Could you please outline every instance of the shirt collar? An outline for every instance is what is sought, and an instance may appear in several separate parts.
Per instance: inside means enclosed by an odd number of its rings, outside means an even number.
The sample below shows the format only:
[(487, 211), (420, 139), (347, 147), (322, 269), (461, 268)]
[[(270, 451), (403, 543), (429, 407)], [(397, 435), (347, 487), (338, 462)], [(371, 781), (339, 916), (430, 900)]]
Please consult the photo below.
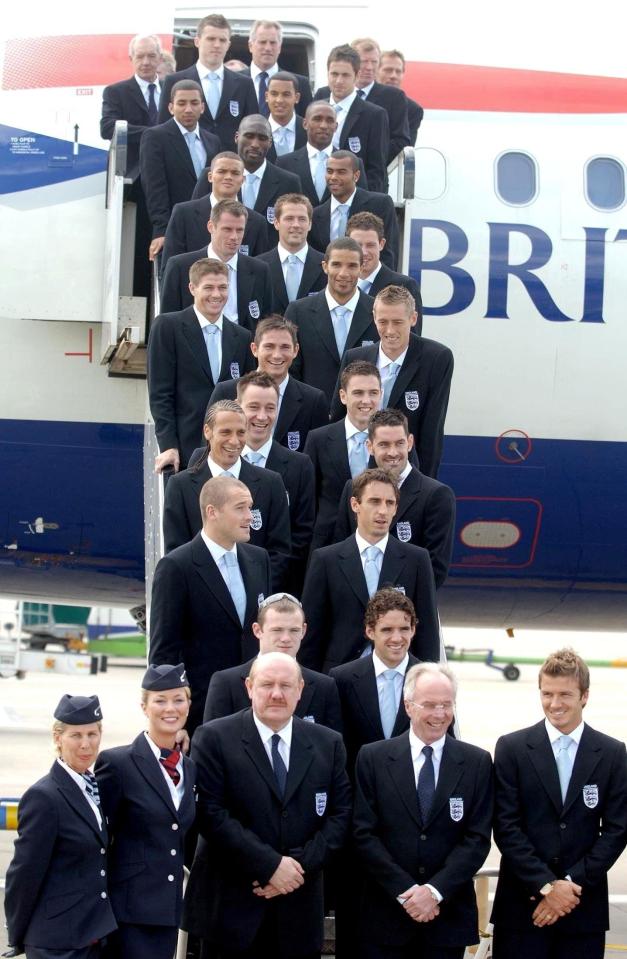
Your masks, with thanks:
[(552, 746), (562, 735), (567, 735), (578, 745), (580, 741), (584, 727), (584, 720), (571, 732), (568, 734), (563, 733), (551, 724), (549, 720), (545, 718), (545, 727)]
[(332, 106), (338, 105), (342, 107), (342, 112), (348, 112), (354, 101), (358, 95), (356, 89), (353, 92), (343, 99), (339, 101), (334, 100), (333, 96), (331, 94), (329, 100)]
[(214, 70), (207, 67), (198, 61), (197, 60), (196, 65), (198, 74), (201, 80), (204, 80), (211, 73), (215, 73), (222, 82), (224, 75), (224, 65), (222, 64)]
[[(414, 732), (410, 723), (409, 732), (409, 739), (412, 755), (412, 759), (415, 761), (417, 757), (421, 755), (423, 747), (427, 745), (418, 738)], [(433, 759), (439, 763), (441, 759), (446, 739), (446, 734), (434, 742), (430, 744), (433, 749)]]
[(408, 477), (412, 470), (412, 464), (408, 461), (404, 469), (399, 476), (397, 482), (398, 487), (400, 488), (407, 477)]
[(355, 537), (360, 555), (368, 548), (371, 546), (377, 546), (383, 554), (386, 549), (389, 537), (388, 533), (381, 539), (375, 543), (371, 543), (364, 539), (358, 531), (355, 531)]
[(153, 81), (147, 81), (135, 74), (134, 77), (140, 88), (145, 96), (149, 92), (148, 89), (150, 83), (154, 83), (156, 89), (155, 93), (160, 94), (161, 90), (159, 81), (157, 76)]
[(367, 86), (360, 88), (363, 92), (364, 96), (364, 98), (367, 98), (372, 90), (372, 89), (374, 85), (375, 81), (370, 82)]
[(377, 267), (373, 270), (371, 274), (363, 280), (372, 284), (376, 278), (381, 268), (381, 263), (379, 260)]
[(252, 61), (250, 67), (250, 74), (254, 82), (260, 73), (265, 72), (268, 74), (268, 79), (273, 76), (279, 71), (279, 67), (277, 61), (273, 66), (266, 69), (257, 67)]
[(289, 374), (287, 374), (284, 379), (279, 385), (279, 393), (281, 399), (285, 392), (287, 385), (289, 381)]
[(406, 654), (402, 661), (395, 667), (389, 667), (380, 659), (375, 651), (373, 651), (372, 655), (375, 677), (377, 678), (386, 671), (391, 668), (398, 673), (404, 678), (408, 665), (410, 655)]
[(210, 242), (207, 249), (207, 258), (217, 260), (224, 263), (235, 271), (237, 271), (238, 253), (234, 254), (230, 259), (226, 261), (222, 261), (221, 259), (213, 249)]
[[(252, 175), (255, 176), (261, 180), (266, 170), (267, 165), (267, 161), (265, 159), (257, 170), (252, 172)], [(250, 171), (245, 170), (245, 176), (249, 175)]]
[(256, 452), (262, 455), (267, 462), (273, 439), (272, 435), (257, 451), (254, 451), (246, 444), (242, 452), (242, 457), (246, 457), (249, 452)]
[(360, 291), (358, 287), (357, 288), (351, 299), (344, 304), (337, 303), (329, 292), (328, 287), (326, 287), (324, 292), (329, 311), (331, 311), (337, 307), (342, 306), (347, 309), (352, 313), (354, 313), (359, 299)]
[(195, 305), (193, 305), (193, 308), (200, 325), (203, 329), (208, 326), (214, 326), (219, 329), (221, 334), (223, 327), (223, 315), (220, 315), (219, 319), (213, 324), (202, 315)]
[[(61, 766), (81, 789), (87, 795), (86, 781), (81, 774), (77, 772), (60, 758), (57, 758), (57, 761)], [(87, 772), (92, 772), (91, 770), (87, 770)]]
[[(225, 472), (224, 468), (214, 462), (209, 454), (208, 459), (208, 466), (213, 478), (214, 477), (219, 476)], [(238, 458), (233, 466), (229, 467), (228, 471), (238, 480), (241, 467), (241, 457)]]
[(343, 202), (336, 199), (335, 197), (331, 196), (331, 213), (333, 213), (338, 206), (342, 205), (346, 205), (351, 206), (356, 192), (356, 187), (351, 196), (347, 200)]
[[(151, 738), (149, 734), (145, 730), (144, 735), (147, 742), (151, 751), (157, 760), (161, 760), (161, 750)], [(177, 762), (176, 766), (177, 768), (182, 767), (183, 762), (181, 753)]]
[(362, 432), (367, 433), (367, 427), (365, 430), (361, 430), (350, 421), (349, 417), (345, 415), (344, 423), (345, 421), (345, 432), (347, 440), (356, 434)]
[(309, 159), (311, 160), (317, 157), (319, 153), (323, 153), (328, 159), (333, 151), (333, 147), (331, 143), (326, 149), (319, 150), (311, 145), (308, 141), (306, 145)]
[(292, 117), (288, 123), (284, 125), (277, 123), (270, 114), (268, 118), (271, 126), (271, 128), (273, 133), (280, 129), (284, 129), (291, 132), (295, 132), (296, 120), (296, 114), (294, 113)]
[(193, 130), (188, 130), (174, 118), (173, 119), (182, 134), (185, 138), (188, 133), (192, 133), (200, 139), (200, 132), (199, 126), (198, 122)]
[(227, 552), (232, 553), (237, 557), (236, 543), (229, 551), (209, 538), (203, 529), (201, 529), (201, 537), (206, 546), (211, 554), (217, 565)]
[(307, 242), (298, 252), (292, 253), (284, 248), (280, 242), (277, 244), (277, 252), (283, 265), (289, 255), (295, 255), (304, 265), (308, 251), (308, 246)]
[(404, 363), (408, 348), (407, 348), (394, 360), (390, 359), (383, 351), (383, 349), (379, 343), (377, 365), (378, 369), (382, 370), (388, 367), (390, 364), (395, 363), (402, 365)]
[[(276, 732), (264, 724), (256, 715), (253, 709), (253, 719), (260, 736), (264, 745), (268, 744)], [(293, 727), (293, 717), (290, 717), (288, 723), (281, 729), (276, 731), (285, 744), (290, 750)]]

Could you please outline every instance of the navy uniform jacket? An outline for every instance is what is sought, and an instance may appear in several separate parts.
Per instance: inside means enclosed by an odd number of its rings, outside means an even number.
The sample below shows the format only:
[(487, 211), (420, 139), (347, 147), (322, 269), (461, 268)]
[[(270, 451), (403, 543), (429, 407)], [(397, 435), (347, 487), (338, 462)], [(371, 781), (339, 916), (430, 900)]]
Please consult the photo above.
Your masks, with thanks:
[[(336, 683), (340, 699), (344, 742), (347, 750), (347, 768), (352, 779), (354, 773), (354, 767), (360, 748), (367, 743), (380, 741), (385, 739), (381, 721), (377, 684), (372, 655), (368, 655), (331, 669), (330, 676)], [(409, 718), (401, 695), (396, 719), (391, 736), (397, 736), (409, 729)], [(418, 663), (418, 659), (409, 653), (407, 670)]]
[[(300, 350), (291, 367), (291, 375), (321, 390), (331, 404), (341, 363), (325, 292), (320, 292), (290, 303), (284, 315), (297, 325)], [(372, 315), (373, 299), (360, 292), (358, 301), (352, 316), (344, 352), (358, 346), (366, 346), (380, 340)]]
[[(343, 542), (314, 550), (305, 579), (302, 600), (308, 627), (297, 658), (303, 665), (328, 673), (330, 669), (358, 657), (368, 643), (362, 626), (369, 597), (355, 536), (351, 536)], [(434, 581), (429, 555), (425, 549), (400, 542), (389, 536), (383, 559), (378, 587), (389, 585), (401, 590), (414, 603), (418, 624), (411, 645), (411, 652), (421, 660), (437, 661), (440, 657), (440, 643)]]
[[(303, 298), (313, 293), (323, 290), (327, 284), (327, 277), (321, 266), (323, 255), (309, 245), (297, 294), (298, 299)], [(277, 249), (275, 248), (258, 256), (258, 260), (266, 263), (270, 271), (271, 281), (274, 296), (273, 305), (273, 312), (283, 315), (288, 307), (289, 303), (281, 261)]]
[[(385, 85), (375, 81), (364, 102), (383, 108), (387, 114), (389, 126), (389, 146), (386, 161), (387, 166), (405, 147), (412, 144), (409, 127), (407, 98), (404, 92), (400, 89), (391, 85)], [(321, 87), (316, 94), (316, 99), (329, 99), (330, 92), (328, 87)]]
[[(295, 144), (293, 152), (298, 149), (302, 148), (307, 142), (307, 134), (303, 127), (302, 118), (296, 114), (295, 121), (295, 127), (294, 131), (295, 135)], [(267, 156), (268, 161), (276, 165), (278, 159), (274, 143), (273, 141), (270, 146)]]
[(126, 177), (135, 181), (139, 174), (139, 146), (142, 135), (151, 125), (149, 121), (147, 104), (137, 80), (133, 77), (111, 84), (104, 88), (103, 93), (100, 132), (102, 139), (109, 140), (113, 138), (116, 120), (127, 120), (127, 158)]
[[(377, 215), (383, 220), (386, 243), (380, 255), (381, 262), (396, 271), (399, 255), (399, 230), (395, 207), (391, 197), (387, 194), (374, 192), (363, 189), (358, 185), (348, 212), (349, 218), (359, 212), (367, 211)], [(331, 201), (330, 199), (314, 208), (311, 228), (308, 239), (310, 244), (316, 249), (324, 253), (330, 241), (331, 215)]]
[[(180, 452), (182, 469), (186, 466), (189, 458), (201, 438), (205, 408), (215, 385), (213, 380), (203, 333), (193, 308), (189, 307), (181, 312), (165, 313), (158, 316), (151, 326), (148, 345), (148, 383), (150, 406), (160, 450), (175, 448)], [(236, 378), (256, 368), (250, 349), (250, 332), (224, 318), (223, 322), (221, 379)]]
[[(295, 379), (290, 375), (282, 400), (273, 435), (275, 440), (289, 449), (297, 451), (304, 451), (309, 432), (328, 423), (328, 402), (321, 390)], [(221, 399), (236, 399), (236, 382), (225, 381), (216, 385), (209, 401), (209, 406)]]
[(304, 451), (313, 461), (315, 484), (315, 507), (316, 517), (312, 542), (313, 549), (332, 543), (342, 494), (345, 484), (351, 480), (351, 475), (345, 429), (345, 420), (335, 423), (329, 424), (314, 430), (309, 434)]
[[(444, 428), (454, 364), (452, 351), (447, 347), (433, 340), (411, 334), (406, 355), (391, 392), (388, 407), (402, 411), (408, 419), (409, 429), (413, 436), (421, 472), (428, 476), (436, 478), (442, 454)], [(340, 372), (348, 364), (358, 360), (371, 362), (377, 365), (378, 346), (347, 350), (342, 360)], [(331, 406), (331, 420), (338, 420), (344, 416), (344, 408), (339, 398), (339, 376)]]
[[(387, 174), (387, 161), (390, 139), (390, 125), (386, 110), (362, 99), (357, 94), (343, 123), (339, 144), (339, 150), (348, 150), (363, 159), (371, 191), (382, 191), (386, 190)], [(322, 88), (313, 95), (315, 100), (329, 100), (328, 88)]]
[[(198, 200), (191, 200), (175, 205), (165, 235), (165, 241), (161, 256), (161, 265), (163, 271), (169, 258), (177, 254), (194, 251), (208, 244), (210, 239), (207, 226), (211, 211), (210, 194)], [(252, 210), (248, 210), (246, 225), (240, 251), (252, 257), (264, 252), (268, 249), (268, 233), (266, 220)]]
[[(323, 674), (303, 668), (304, 688), (294, 714), (308, 722), (313, 722), (342, 732), (342, 723), (337, 686), (331, 678)], [(214, 673), (210, 683), (205, 705), (204, 722), (231, 715), (251, 705), (245, 683), (256, 657), (240, 666)]]
[[(236, 284), (237, 294), (238, 324), (254, 333), (257, 321), (272, 312), (272, 290), (269, 271), (266, 265), (251, 257), (239, 253), (237, 259), (237, 279)], [(191, 252), (178, 254), (169, 259), (163, 275), (161, 290), (161, 307), (163, 312), (172, 312), (185, 309), (193, 304), (193, 298), (189, 288), (189, 270), (193, 263), (207, 256), (207, 246)]]
[(415, 144), (418, 131), (424, 115), (424, 111), (421, 105), (411, 98), (407, 96), (408, 108), (408, 119), (410, 131), (411, 145)]
[[(307, 147), (303, 146), (299, 149), (277, 158), (276, 163), (279, 168), (295, 174), (300, 178), (302, 186), (302, 193), (308, 197), (314, 208), (328, 200), (330, 196), (329, 190), (326, 186), (322, 198), (319, 198), (313, 181)], [(362, 159), (357, 157), (360, 173), (359, 182), (364, 190), (368, 190), (368, 182)]]
[(18, 835), (13, 858), (6, 874), (4, 906), (8, 930), (8, 942), (15, 947), (26, 945), (51, 949), (78, 949), (106, 936), (117, 928), (107, 889), (106, 826), (99, 828), (95, 815), (85, 796), (63, 767), (55, 761), (49, 773), (28, 789), (21, 798), (18, 811)]
[(412, 329), (415, 335), (420, 335), (422, 331), (422, 302), (420, 289), (415, 279), (406, 275), (390, 269), (385, 263), (381, 263), (380, 269), (371, 285), (368, 294), (374, 298), (383, 289), (391, 285), (396, 285), (406, 288), (411, 294), (416, 304), (417, 317), (417, 321), (415, 325)]
[[(293, 74), (298, 83), (300, 95), (300, 99), (295, 108), (296, 113), (301, 117), (305, 117), (306, 108), (312, 100), (312, 94), (310, 81), (308, 77), (294, 73)], [(251, 76), (250, 67), (245, 67), (247, 68), (240, 73), (245, 76)], [(277, 64), (280, 72), (283, 68)], [(259, 108), (254, 112), (261, 112)], [(291, 73), (292, 71), (287, 71)]]
[[(141, 138), (140, 155), (141, 183), (153, 229), (153, 238), (164, 236), (174, 205), (191, 199), (197, 177), (187, 144), (173, 117), (166, 123), (147, 129)], [(220, 150), (220, 142), (217, 138), (200, 127), (200, 133), (209, 163)]]
[[(408, 732), (393, 739), (363, 746), (357, 761), (353, 840), (356, 852), (368, 879), (362, 913), (364, 938), (381, 946), (380, 956), (385, 956), (385, 947), (400, 947), (416, 939), (418, 956), (421, 944), (432, 949), (461, 947), (478, 941), (478, 922), (473, 875), (483, 864), (489, 851), (493, 808), (493, 778), (491, 757), (485, 750), (446, 736), (433, 804), (426, 822), (422, 821), (417, 799)], [(396, 901), (396, 897), (416, 883), (433, 885), (443, 897), (439, 915), (428, 923), (420, 924), (411, 919)]]
[(272, 592), (270, 560), (264, 549), (248, 544), (237, 544), (237, 556), (247, 594), (247, 606), (243, 627), (223, 576), (201, 537), (198, 533), (193, 540), (163, 557), (157, 565), (153, 580), (150, 627), (149, 661), (156, 665), (183, 661), (190, 681), (192, 704), (186, 728), (190, 734), (201, 723), (209, 681), (213, 672), (243, 663), (258, 651), (258, 642), (252, 633), (251, 624), (256, 620), (259, 603)]
[[(251, 526), (250, 543), (268, 551), (273, 572), (273, 579), (276, 591), (283, 588), (283, 581), (288, 569), (291, 551), (290, 518), (285, 486), (280, 476), (272, 470), (254, 466), (241, 459), (239, 479), (249, 488), (253, 501), (252, 508), (258, 515)], [(206, 457), (201, 466), (183, 470), (170, 477), (166, 486), (163, 514), (164, 545), (166, 553), (191, 540), (202, 527), (199, 499), (202, 487), (211, 477)]]
[(111, 842), (109, 865), (112, 905), (118, 922), (164, 926), (178, 926), (182, 906), (185, 834), (192, 827), (195, 817), (195, 767), (190, 759), (183, 755), (183, 777), (184, 793), (177, 811), (163, 774), (143, 732), (129, 745), (103, 751), (98, 758), (95, 768), (102, 805), (107, 817)]
[[(455, 496), (450, 487), (423, 474), (413, 467), (400, 487), (399, 505), (390, 529), (391, 535), (402, 541), (426, 548), (430, 554), (436, 589), (445, 583), (452, 555), (455, 520)], [(333, 542), (341, 542), (356, 530), (356, 517), (350, 505), (352, 483), (348, 480), (341, 495)], [(344, 420), (339, 423), (344, 427)]]
[[(277, 942), (276, 954), (296, 957), (320, 951), (322, 945), (324, 905), (322, 870), (346, 840), (351, 810), (350, 788), (345, 769), (345, 750), (338, 732), (294, 717), (285, 797), (280, 797), (275, 776), (249, 709), (200, 727), (193, 740), (192, 755), (197, 765), (199, 845), (188, 883), (182, 927), (213, 945), (236, 953), (249, 949), (269, 909), (276, 915)], [(304, 868), (305, 882), (296, 892), (267, 901), (250, 893), (253, 881), (266, 885), (285, 854), (294, 857)]]
[[(200, 126), (220, 139), (220, 151), (237, 151), (234, 136), (242, 120), (246, 115), (258, 113), (258, 105), (254, 85), (250, 78), (224, 68), (222, 91), (217, 116), (214, 120), (205, 99), (205, 108), (199, 119)], [(168, 104), (172, 87), (178, 80), (191, 79), (203, 87), (195, 64), (190, 67), (167, 76), (162, 83), (159, 111), (159, 122), (163, 123), (169, 116)]]
[(607, 873), (625, 847), (627, 836), (627, 761), (624, 744), (585, 725), (577, 751), (565, 802), (562, 802), (556, 762), (543, 719), (533, 726), (501, 737), (496, 744), (495, 757), (496, 798), (494, 837), (502, 856), (492, 916), (495, 925), (526, 931), (532, 928), (531, 916), (540, 898), (538, 894), (543, 884), (568, 876), (583, 888), (580, 903), (572, 912), (558, 920), (552, 931), (571, 935), (601, 932), (609, 928)]

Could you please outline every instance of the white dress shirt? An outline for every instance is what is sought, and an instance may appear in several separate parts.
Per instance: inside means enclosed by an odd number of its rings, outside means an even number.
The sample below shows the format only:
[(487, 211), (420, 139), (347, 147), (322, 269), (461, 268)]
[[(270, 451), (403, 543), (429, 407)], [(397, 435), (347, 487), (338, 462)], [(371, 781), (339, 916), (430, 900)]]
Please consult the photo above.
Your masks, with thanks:
[[(280, 411), (282, 402), (285, 392), (287, 386), (289, 381), (289, 374), (287, 374), (282, 382), (278, 385), (279, 393), (277, 411), (277, 421)], [(273, 430), (273, 434), (276, 427), (276, 421)]]
[(302, 274), (309, 248), (307, 243), (299, 250), (295, 252), (289, 251), (284, 248), (280, 242), (277, 245), (277, 252), (279, 256), (281, 264), (284, 279), (287, 285), (287, 278), (288, 258), (292, 255), (296, 256), (302, 265), (302, 268), (300, 274), (302, 281)]
[(241, 459), (239, 456), (234, 464), (226, 470), (215, 462), (209, 454), (207, 460), (212, 477), (220, 476), (227, 472), (231, 474), (234, 478), (239, 479), (239, 477), (241, 466)]
[(150, 93), (148, 84), (153, 83), (155, 87), (155, 91), (154, 95), (156, 107), (158, 108), (160, 99), (161, 90), (159, 81), (157, 76), (153, 81), (144, 80), (137, 75), (135, 75), (135, 79), (139, 86), (147, 106), (149, 106), (149, 99)]
[(258, 182), (256, 185), (255, 194), (255, 202), (257, 201), (261, 182), (266, 170), (267, 162), (265, 159), (260, 167), (254, 171), (249, 171), (244, 168), (244, 183), (242, 186), (242, 192), (247, 181), (246, 178), (250, 175), (254, 176)]
[(352, 320), (352, 316), (358, 303), (360, 292), (358, 287), (352, 297), (346, 303), (342, 304), (338, 303), (329, 292), (328, 285), (324, 291), (327, 304), (329, 311), (332, 312), (335, 308), (340, 306), (349, 311), (348, 327), (349, 331)]
[(207, 166), (207, 154), (200, 132), (199, 124), (197, 123), (193, 131), (188, 130), (174, 118), (175, 122), (187, 144), (187, 137), (189, 133), (193, 133), (195, 138), (194, 147), (197, 156), (200, 160), (203, 168)]
[(338, 125), (334, 135), (332, 143), (335, 149), (339, 149), (339, 145), (342, 133), (342, 129), (348, 113), (354, 101), (358, 95), (355, 89), (353, 92), (340, 101), (335, 101), (331, 94), (329, 101), (333, 107), (340, 106), (341, 110), (336, 112)]
[(403, 470), (399, 475), (397, 480), (397, 484), (400, 489), (408, 475), (410, 474), (412, 469), (412, 465), (408, 462)]
[(549, 720), (545, 718), (545, 726), (555, 758), (560, 751), (560, 747), (558, 741), (562, 735), (569, 735), (572, 741), (567, 751), (571, 766), (573, 766), (584, 727), (583, 720), (572, 732), (565, 734), (551, 724)]
[(360, 87), (359, 89), (362, 90), (364, 100), (365, 98), (366, 100), (374, 85), (375, 81), (373, 81), (364, 87)]
[(223, 261), (212, 248), (211, 243), (207, 247), (207, 258), (217, 260), (224, 263), (228, 268), (228, 278), (229, 290), (227, 302), (224, 308), (224, 313), (230, 321), (238, 325), (238, 308), (237, 285), (237, 266), (239, 253), (234, 254), (229, 260)]
[(272, 117), (271, 114), (268, 118), (272, 130), (273, 138), (276, 141), (274, 134), (280, 131), (285, 131), (285, 141), (289, 152), (293, 152), (295, 148), (296, 128), (296, 114), (295, 113), (287, 124), (283, 125), (278, 124)]
[(102, 815), (99, 807), (94, 801), (87, 791), (87, 784), (84, 778), (60, 758), (56, 758), (59, 765), (63, 768), (79, 787), (81, 791), (92, 810), (96, 818), (99, 828), (102, 828)]
[(212, 323), (205, 318), (196, 307), (194, 304), (193, 308), (200, 325), (201, 329), (210, 326), (214, 326), (220, 331), (217, 339), (218, 370), (222, 368), (222, 344), (223, 322), (223, 315), (220, 316), (218, 320)]
[(171, 796), (175, 809), (179, 809), (184, 793), (184, 784), (183, 759), (181, 754), (175, 768), (179, 774), (179, 782), (175, 785), (173, 780), (160, 760), (160, 748), (153, 741), (147, 732), (143, 732), (146, 740), (154, 756), (163, 775)]
[(246, 444), (241, 454), (243, 458), (247, 458), (247, 454), (253, 452), (260, 454), (262, 458), (259, 462), (255, 464), (261, 468), (265, 468), (272, 444), (273, 440), (271, 436), (258, 450), (254, 450)]
[(221, 99), (222, 95), (224, 75), (224, 64), (220, 65), (220, 67), (213, 69), (204, 66), (200, 61), (196, 61), (196, 66), (205, 98), (208, 103), (208, 96), (209, 82), (208, 77), (210, 73), (216, 74), (218, 78), (219, 99)]
[[(287, 770), (289, 770), (289, 764), (293, 725), (293, 719), (291, 716), (288, 722), (282, 729), (276, 731), (280, 737), (280, 741), (278, 745), (278, 750)], [(271, 753), (272, 745), (272, 737), (276, 732), (264, 724), (256, 715), (253, 710), (253, 719), (260, 736), (271, 766), (272, 766), (272, 757)]]
[(406, 672), (409, 662), (409, 656), (407, 652), (401, 663), (394, 667), (389, 667), (381, 660), (375, 651), (372, 651), (372, 657), (378, 693), (380, 688), (380, 682), (386, 682), (387, 680), (379, 680), (388, 669), (392, 669), (400, 678), (395, 677), (395, 686), (394, 690), (395, 694), (396, 707), (397, 713), (400, 703), (402, 697), (403, 687)]
[(356, 193), (356, 187), (355, 189), (349, 198), (345, 201), (341, 201), (337, 199), (333, 196), (331, 196), (331, 207), (330, 212), (332, 217), (334, 213), (338, 206), (343, 205), (348, 205), (349, 208), (348, 213), (350, 219), (350, 208)]
[(381, 539), (373, 544), (364, 539), (358, 531), (356, 531), (355, 536), (360, 556), (360, 560), (362, 565), (362, 569), (365, 569), (366, 558), (364, 554), (367, 549), (372, 546), (377, 547), (381, 552), (381, 557), (380, 562), (383, 563), (383, 556), (385, 552), (390, 534), (387, 534)]
[[(409, 735), (409, 739), (416, 789), (417, 791), (418, 777), (421, 769), (424, 764), (425, 760), (422, 750), (425, 745), (415, 734), (410, 724)], [(433, 748), (432, 759), (434, 774), (435, 787), (437, 788), (439, 773), (446, 736), (444, 734), (441, 738), (430, 744)], [(433, 892), (439, 904), (443, 898), (440, 892), (429, 882), (424, 884)]]
[(377, 359), (376, 364), (381, 375), (382, 385), (389, 375), (388, 367), (393, 363), (399, 364), (399, 373), (401, 365), (404, 363), (408, 348), (405, 349), (396, 359), (392, 360), (385, 354), (381, 345), (379, 344)]
[(250, 70), (250, 74), (254, 84), (258, 102), (259, 102), (259, 91), (260, 81), (259, 77), (261, 72), (267, 73), (266, 88), (268, 86), (270, 78), (280, 71), (277, 61), (273, 66), (266, 69), (264, 68), (260, 68), (251, 61)]
[(371, 273), (370, 275), (362, 279), (360, 278), (359, 284), (373, 284), (381, 268), (381, 262), (379, 261), (375, 269)]
[(201, 532), (201, 537), (215, 562), (228, 590), (230, 591), (230, 583), (228, 579), (228, 575), (226, 565), (222, 560), (224, 556), (227, 552), (234, 554), (237, 560), (237, 549), (235, 543), (232, 548), (228, 550), (218, 544), (207, 536), (203, 529)]

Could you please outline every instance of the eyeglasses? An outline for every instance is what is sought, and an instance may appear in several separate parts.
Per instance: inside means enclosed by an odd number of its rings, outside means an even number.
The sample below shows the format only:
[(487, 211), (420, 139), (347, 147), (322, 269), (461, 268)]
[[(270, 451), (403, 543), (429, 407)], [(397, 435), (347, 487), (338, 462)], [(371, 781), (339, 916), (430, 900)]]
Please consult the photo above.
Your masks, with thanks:
[(266, 598), (259, 604), (258, 609), (259, 611), (273, 604), (286, 600), (296, 605), (302, 609), (302, 603), (297, 598), (290, 594), (284, 592), (282, 593), (276, 593), (271, 595)]
[(420, 703), (410, 700), (406, 701), (414, 705), (418, 708), (430, 712), (434, 712), (438, 711), (447, 712), (453, 712), (455, 703), (451, 702), (438, 703), (430, 702)]

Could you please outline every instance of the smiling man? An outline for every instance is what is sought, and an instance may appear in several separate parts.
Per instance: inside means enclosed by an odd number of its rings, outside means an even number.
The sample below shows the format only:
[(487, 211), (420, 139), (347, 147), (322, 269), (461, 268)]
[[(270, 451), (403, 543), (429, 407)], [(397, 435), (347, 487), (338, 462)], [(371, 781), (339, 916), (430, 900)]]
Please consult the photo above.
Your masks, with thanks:
[(283, 314), (289, 303), (324, 289), (327, 279), (322, 265), (323, 255), (309, 246), (307, 240), (312, 220), (312, 207), (307, 197), (301, 194), (284, 194), (276, 202), (274, 226), (279, 236), (279, 242), (276, 248), (260, 256), (259, 260), (268, 264), (274, 293), (274, 312)]
[(279, 156), (284, 156), (305, 145), (307, 138), (301, 117), (297, 115), (296, 110), (300, 97), (298, 82), (295, 75), (286, 71), (280, 71), (269, 80), (265, 96), (267, 106), (269, 110), (269, 120), (272, 131), (273, 143), (268, 155), (271, 161), (275, 163)]
[[(250, 75), (254, 83), (260, 111), (264, 116), (268, 116), (268, 105), (265, 95), (271, 79), (282, 71), (277, 61), (280, 55), (282, 44), (282, 26), (278, 21), (258, 20), (253, 23), (250, 31), (248, 44), (252, 59), (250, 68), (246, 67), (244, 71), (246, 75)], [(302, 115), (312, 98), (311, 88), (308, 78), (299, 74), (295, 74), (299, 94), (298, 107), (298, 112)]]
[(605, 951), (605, 933), (609, 926), (607, 873), (625, 847), (627, 832), (627, 761), (624, 743), (600, 733), (584, 722), (583, 713), (589, 699), (590, 673), (587, 665), (572, 649), (564, 648), (548, 656), (539, 672), (540, 703), (546, 719), (532, 726), (499, 738), (495, 753), (496, 797), (494, 835), (502, 857), (492, 916), (494, 927), (494, 959), (525, 959), (532, 955), (547, 959), (602, 959)]

